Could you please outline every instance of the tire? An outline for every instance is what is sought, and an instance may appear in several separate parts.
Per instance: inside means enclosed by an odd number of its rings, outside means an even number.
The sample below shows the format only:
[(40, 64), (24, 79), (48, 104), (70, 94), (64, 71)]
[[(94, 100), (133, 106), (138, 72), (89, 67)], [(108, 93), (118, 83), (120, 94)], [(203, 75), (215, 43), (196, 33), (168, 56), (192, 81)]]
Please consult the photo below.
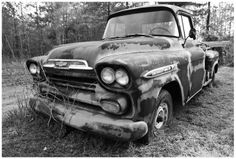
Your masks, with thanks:
[(214, 87), (215, 79), (215, 71), (214, 69), (212, 77), (212, 80), (209, 84), (210, 89), (211, 88)]
[(162, 90), (159, 95), (156, 101), (156, 106), (154, 110), (152, 115), (152, 119), (148, 132), (145, 136), (138, 140), (138, 142), (144, 144), (148, 144), (150, 140), (150, 139), (154, 137), (154, 132), (157, 131), (165, 129), (165, 128), (171, 124), (173, 117), (173, 105), (172, 98), (169, 92), (165, 90)]

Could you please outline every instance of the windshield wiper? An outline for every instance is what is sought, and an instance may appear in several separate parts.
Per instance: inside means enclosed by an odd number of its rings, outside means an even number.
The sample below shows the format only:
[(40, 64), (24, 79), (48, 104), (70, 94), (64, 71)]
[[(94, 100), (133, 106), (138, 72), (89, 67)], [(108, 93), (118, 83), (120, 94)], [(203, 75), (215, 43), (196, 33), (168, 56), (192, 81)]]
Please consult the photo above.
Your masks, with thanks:
[[(137, 34), (129, 34), (124, 36), (115, 36), (115, 37), (104, 38), (105, 41), (106, 39), (117, 39), (117, 38), (126, 38), (126, 37), (138, 37), (138, 36), (145, 36), (146, 37), (154, 38), (155, 35), (154, 34), (153, 35), (150, 35), (150, 34), (140, 34), (140, 33), (137, 33)], [(154, 35), (154, 36), (153, 35)]]
[(111, 39), (124, 38), (126, 36), (115, 36), (113, 37), (108, 37), (101, 39), (104, 40)]
[(155, 36), (164, 36), (171, 37), (175, 37), (179, 38), (177, 36), (171, 35), (155, 34), (143, 34), (139, 33), (137, 34), (132, 34), (124, 36), (125, 37), (132, 37), (143, 36), (153, 38), (155, 38)]
[(133, 37), (142, 36), (154, 38), (154, 36), (149, 34), (142, 34), (139, 33), (135, 34), (130, 34), (123, 37)]

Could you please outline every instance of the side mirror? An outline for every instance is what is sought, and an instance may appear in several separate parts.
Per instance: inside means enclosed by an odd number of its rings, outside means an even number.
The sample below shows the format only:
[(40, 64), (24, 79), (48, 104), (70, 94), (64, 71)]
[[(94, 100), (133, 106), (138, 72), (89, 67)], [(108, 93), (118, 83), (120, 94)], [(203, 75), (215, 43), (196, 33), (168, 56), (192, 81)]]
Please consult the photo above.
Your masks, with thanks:
[(184, 43), (183, 42), (182, 46), (185, 47), (186, 42), (189, 37), (195, 40), (196, 38), (196, 29), (195, 28), (191, 28), (191, 31), (190, 29), (189, 34), (187, 38), (185, 38)]
[(196, 37), (196, 29), (195, 28), (191, 28), (190, 32), (189, 33), (189, 37), (194, 39), (195, 41)]

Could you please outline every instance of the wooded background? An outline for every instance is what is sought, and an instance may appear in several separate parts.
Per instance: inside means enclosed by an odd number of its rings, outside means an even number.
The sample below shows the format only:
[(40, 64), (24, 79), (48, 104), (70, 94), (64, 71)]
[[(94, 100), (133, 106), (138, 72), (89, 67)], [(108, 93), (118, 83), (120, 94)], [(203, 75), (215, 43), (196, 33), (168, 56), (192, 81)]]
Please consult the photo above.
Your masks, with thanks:
[[(74, 42), (101, 40), (105, 28), (107, 17), (113, 12), (128, 8), (136, 7), (145, 5), (149, 2), (73, 2), (34, 2), (30, 3), (22, 2), (2, 2), (2, 54), (3, 60), (12, 60), (23, 59), (44, 54), (56, 45)], [(195, 27), (198, 31), (197, 37), (203, 41), (222, 40), (231, 40), (233, 45), (234, 8), (233, 3), (225, 2), (221, 2), (212, 4), (211, 2), (202, 3), (184, 2), (162, 2), (160, 3), (172, 4), (192, 10), (194, 15), (194, 21)], [(232, 52), (233, 55), (233, 48), (230, 48)]]

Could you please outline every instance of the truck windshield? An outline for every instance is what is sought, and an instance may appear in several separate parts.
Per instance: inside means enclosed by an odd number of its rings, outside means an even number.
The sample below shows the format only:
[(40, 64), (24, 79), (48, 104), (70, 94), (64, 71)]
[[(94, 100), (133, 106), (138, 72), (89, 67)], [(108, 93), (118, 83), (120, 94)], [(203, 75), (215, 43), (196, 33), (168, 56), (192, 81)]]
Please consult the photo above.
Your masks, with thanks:
[(158, 10), (160, 11), (144, 12), (143, 12), (119, 16), (111, 18), (108, 22), (104, 33), (103, 38), (114, 38), (125, 37), (135, 35), (133, 36), (141, 35), (139, 36), (146, 35), (151, 35), (156, 36), (154, 35), (163, 36), (170, 36), (179, 37), (178, 29), (177, 26), (176, 21), (173, 15), (170, 11), (164, 10)]

